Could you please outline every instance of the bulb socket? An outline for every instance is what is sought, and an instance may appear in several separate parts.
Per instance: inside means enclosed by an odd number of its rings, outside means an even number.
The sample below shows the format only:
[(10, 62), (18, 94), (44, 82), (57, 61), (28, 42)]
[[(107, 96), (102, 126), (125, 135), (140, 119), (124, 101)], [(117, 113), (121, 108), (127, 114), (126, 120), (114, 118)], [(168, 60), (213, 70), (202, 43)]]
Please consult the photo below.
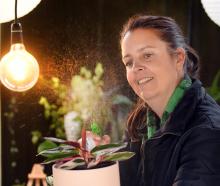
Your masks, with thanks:
[(11, 44), (22, 43), (23, 43), (23, 40), (22, 27), (21, 23), (17, 22), (13, 23), (11, 25)]

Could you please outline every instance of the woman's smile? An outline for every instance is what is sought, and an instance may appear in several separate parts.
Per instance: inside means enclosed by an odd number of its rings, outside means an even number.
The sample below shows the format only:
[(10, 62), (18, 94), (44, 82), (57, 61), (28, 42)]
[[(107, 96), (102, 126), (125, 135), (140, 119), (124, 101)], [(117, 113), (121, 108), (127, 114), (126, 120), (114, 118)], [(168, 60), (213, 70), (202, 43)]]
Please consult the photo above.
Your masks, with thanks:
[(138, 85), (146, 84), (147, 83), (153, 79), (153, 77), (145, 77), (137, 81)]

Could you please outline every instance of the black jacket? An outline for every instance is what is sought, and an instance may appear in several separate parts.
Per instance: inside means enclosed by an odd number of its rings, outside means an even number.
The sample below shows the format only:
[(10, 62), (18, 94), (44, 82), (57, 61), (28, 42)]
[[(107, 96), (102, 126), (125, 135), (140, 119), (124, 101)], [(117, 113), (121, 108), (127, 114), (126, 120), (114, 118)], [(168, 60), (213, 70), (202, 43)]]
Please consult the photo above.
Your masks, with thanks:
[(194, 80), (192, 85), (186, 92), (184, 96), (173, 112), (168, 122), (161, 128), (160, 128), (151, 139), (145, 141), (141, 146), (140, 142), (129, 144), (129, 150), (136, 152), (136, 155), (131, 159), (120, 163), (121, 186), (205, 186), (220, 186), (220, 107), (206, 92), (202, 86), (200, 81)]

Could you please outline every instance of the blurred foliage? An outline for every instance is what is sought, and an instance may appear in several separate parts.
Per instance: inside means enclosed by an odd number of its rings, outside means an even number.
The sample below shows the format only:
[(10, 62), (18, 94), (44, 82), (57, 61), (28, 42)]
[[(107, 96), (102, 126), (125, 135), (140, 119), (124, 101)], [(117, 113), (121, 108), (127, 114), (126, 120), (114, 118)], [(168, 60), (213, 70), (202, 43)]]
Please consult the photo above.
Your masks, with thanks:
[(212, 82), (211, 86), (206, 88), (208, 93), (219, 103), (220, 101), (220, 69), (215, 76)]
[(23, 183), (19, 183), (22, 182), (18, 179), (18, 175), (16, 174), (19, 169), (18, 164), (19, 159), (18, 158), (19, 150), (17, 146), (16, 133), (15, 126), (16, 124), (15, 117), (18, 112), (17, 104), (17, 100), (16, 97), (12, 96), (10, 99), (9, 103), (7, 106), (7, 111), (3, 113), (3, 115), (6, 119), (7, 123), (7, 125), (6, 125), (10, 135), (10, 142), (9, 153), (11, 153), (7, 156), (9, 156), (10, 166), (10, 170), (8, 170), (8, 173), (13, 177), (12, 184), (13, 182), (12, 186), (22, 186), (26, 185)]
[[(85, 125), (87, 129), (90, 129), (90, 124), (92, 124), (92, 130), (93, 130), (101, 135), (108, 133), (111, 137), (113, 141), (119, 141), (122, 137), (123, 125), (124, 125), (126, 116), (129, 111), (133, 103), (130, 99), (122, 95), (118, 94), (111, 90), (109, 91), (103, 91), (103, 81), (102, 79), (104, 71), (101, 63), (97, 63), (93, 73), (85, 67), (81, 67), (79, 74), (72, 76), (70, 87), (60, 82), (60, 79), (56, 77), (52, 77), (49, 84), (52, 91), (56, 98), (54, 101), (48, 101), (51, 99), (48, 97), (42, 96), (38, 103), (44, 107), (44, 117), (50, 121), (49, 130), (54, 131), (56, 137), (65, 139), (64, 120), (64, 116), (68, 113), (72, 111), (76, 112), (78, 115), (78, 117), (74, 119)], [(32, 131), (32, 141), (35, 145), (42, 137), (41, 132), (36, 130), (37, 131)]]

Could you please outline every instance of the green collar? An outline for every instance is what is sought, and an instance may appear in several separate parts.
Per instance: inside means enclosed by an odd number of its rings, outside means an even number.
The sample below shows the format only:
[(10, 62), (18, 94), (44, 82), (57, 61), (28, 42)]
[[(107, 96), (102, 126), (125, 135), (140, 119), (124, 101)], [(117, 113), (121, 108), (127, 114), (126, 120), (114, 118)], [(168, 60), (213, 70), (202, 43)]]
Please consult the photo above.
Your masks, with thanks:
[(189, 76), (187, 74), (184, 78), (178, 85), (174, 91), (167, 104), (164, 112), (162, 116), (161, 121), (152, 110), (148, 109), (147, 116), (147, 136), (146, 136), (148, 139), (152, 137), (157, 129), (159, 129), (168, 119), (170, 115), (174, 110), (175, 108), (182, 98), (186, 90), (191, 86), (192, 82)]

